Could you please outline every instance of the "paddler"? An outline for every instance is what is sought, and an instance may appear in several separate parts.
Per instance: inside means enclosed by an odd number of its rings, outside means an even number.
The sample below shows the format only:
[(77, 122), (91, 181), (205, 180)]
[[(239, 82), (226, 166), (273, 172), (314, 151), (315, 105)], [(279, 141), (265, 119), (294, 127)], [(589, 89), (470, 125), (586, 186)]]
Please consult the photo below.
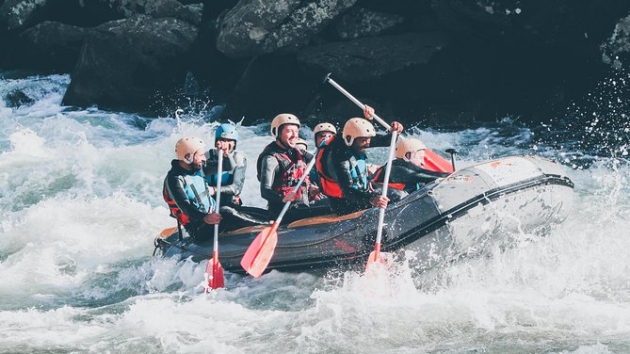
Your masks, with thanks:
[[(386, 197), (381, 195), (381, 191), (372, 187), (369, 178), (366, 149), (373, 147), (381, 147), (388, 146), (392, 140), (390, 135), (377, 135), (375, 128), (370, 120), (366, 119), (372, 116), (373, 110), (366, 106), (365, 118), (352, 118), (346, 122), (341, 135), (337, 134), (334, 138), (328, 139), (319, 150), (317, 156), (317, 170), (321, 177), (321, 188), (323, 193), (329, 197), (331, 207), (337, 214), (342, 215), (373, 207), (385, 208), (390, 201), (397, 201), (405, 195), (399, 191), (390, 189)], [(403, 132), (403, 125), (396, 121), (391, 124), (390, 133), (394, 131)]]
[[(418, 190), (426, 184), (449, 175), (449, 172), (438, 172), (429, 170), (424, 168), (424, 163), (426, 146), (421, 140), (412, 138), (402, 138), (397, 141), (395, 152), (396, 159), (393, 159), (388, 186), (392, 188), (403, 190), (408, 193)], [(383, 184), (386, 164), (377, 170), (372, 177), (372, 182), (379, 185)]]

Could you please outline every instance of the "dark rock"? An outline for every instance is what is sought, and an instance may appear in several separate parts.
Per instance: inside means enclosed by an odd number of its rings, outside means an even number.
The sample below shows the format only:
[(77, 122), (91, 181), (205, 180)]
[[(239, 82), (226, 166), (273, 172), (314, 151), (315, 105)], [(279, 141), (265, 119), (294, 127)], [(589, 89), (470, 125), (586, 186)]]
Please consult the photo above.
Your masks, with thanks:
[(49, 0), (8, 0), (0, 6), (0, 33), (14, 31), (18, 29), (23, 28), (36, 22), (38, 18), (42, 16), (42, 10), (49, 2)]
[(379, 35), (384, 31), (402, 23), (405, 19), (400, 15), (373, 11), (363, 8), (354, 8), (342, 16), (335, 28), (340, 39), (356, 39), (362, 37)]
[(222, 22), (217, 40), (217, 48), (230, 57), (249, 57), (261, 54), (268, 54), (281, 49), (288, 50), (294, 50), (306, 46), (313, 35), (318, 33), (339, 14), (353, 5), (358, 0), (320, 0), (316, 1), (290, 0), (279, 2), (265, 2), (254, 0), (242, 0), (227, 13)]
[(71, 71), (74, 67), (81, 47), (87, 34), (91, 30), (60, 23), (50, 22), (43, 22), (21, 33), (11, 51), (10, 50), (5, 64), (9, 67), (15, 67), (24, 66), (40, 70), (66, 73)]
[(5, 100), (6, 102), (6, 106), (10, 108), (16, 108), (25, 105), (29, 105), (35, 102), (34, 100), (26, 95), (23, 91), (17, 89), (8, 93)]
[(321, 77), (315, 77), (310, 73), (305, 72), (302, 67), (295, 59), (295, 55), (268, 55), (264, 56), (258, 56), (250, 60), (242, 75), (233, 89), (227, 101), (227, 105), (223, 115), (228, 118), (240, 120), (244, 116), (248, 122), (268, 121), (278, 114), (284, 112), (291, 112), (299, 115), (312, 99), (321, 81)]
[(122, 18), (128, 18), (137, 15), (146, 15), (155, 18), (170, 17), (179, 19), (195, 25), (199, 25), (201, 21), (203, 6), (198, 0), (196, 4), (184, 5), (176, 0), (153, 0), (149, 1), (145, 0), (91, 0), (92, 6), (95, 4), (100, 4), (100, 7), (106, 7), (116, 12)]
[(399, 35), (362, 38), (353, 41), (329, 43), (306, 48), (298, 53), (298, 60), (312, 67), (318, 68), (324, 72), (331, 72), (339, 78), (346, 81), (365, 81), (377, 79), (387, 74), (415, 65), (426, 64), (436, 52), (444, 48), (448, 43), (447, 37), (441, 33), (411, 33)]
[(137, 16), (129, 19), (110, 22), (96, 28), (83, 47), (76, 67), (72, 74), (72, 80), (62, 102), (68, 105), (87, 106), (96, 104), (103, 108), (137, 111), (148, 108), (155, 94), (160, 91), (168, 92), (182, 86), (186, 71), (186, 56), (198, 32), (197, 28), (185, 22), (170, 18), (155, 19), (144, 16)]
[(534, 123), (559, 114), (603, 81), (611, 67), (623, 70), (630, 60), (629, 0), (529, 0), (485, 0), (475, 1), (453, 0), (286, 0), (282, 1), (230, 0), (205, 1), (185, 0), (0, 0), (0, 69), (40, 69), (56, 71), (69, 70), (82, 49), (64, 102), (84, 106), (95, 104), (114, 109), (141, 110), (151, 106), (155, 94), (175, 91), (213, 104), (226, 103), (225, 118), (266, 119), (289, 110), (304, 119), (340, 119), (361, 114), (350, 102), (329, 87), (318, 86), (322, 76), (328, 72), (388, 118), (434, 125), (462, 122), (494, 121), (511, 115)]
[(603, 42), (601, 46), (602, 50), (602, 58), (603, 62), (610, 65), (614, 68), (620, 70), (625, 62), (626, 66), (630, 61), (630, 15), (619, 20), (611, 36)]

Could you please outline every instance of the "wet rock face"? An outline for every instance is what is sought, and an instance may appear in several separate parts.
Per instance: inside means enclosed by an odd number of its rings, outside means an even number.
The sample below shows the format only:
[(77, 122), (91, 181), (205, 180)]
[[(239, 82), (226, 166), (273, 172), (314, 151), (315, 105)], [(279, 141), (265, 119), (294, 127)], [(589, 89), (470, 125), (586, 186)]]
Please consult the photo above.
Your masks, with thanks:
[(73, 74), (72, 81), (63, 99), (64, 104), (82, 106), (90, 105), (97, 102), (103, 106), (116, 108), (122, 105), (140, 110), (148, 105), (155, 91), (163, 90), (167, 91), (182, 84), (186, 70), (181, 60), (189, 50), (197, 35), (197, 28), (185, 22), (171, 18), (161, 18), (157, 19), (144, 16), (137, 16), (129, 19), (109, 22), (96, 28), (93, 34), (86, 39)]
[(6, 107), (13, 108), (17, 108), (24, 105), (30, 105), (35, 101), (26, 95), (23, 91), (19, 90), (14, 90), (9, 92), (5, 98)]
[(0, 3), (0, 32), (9, 32), (26, 26), (36, 21), (37, 19), (38, 11), (42, 11), (44, 7), (48, 4), (49, 0), (6, 0), (4, 4)]
[(354, 5), (357, 0), (324, 0), (314, 1), (292, 0), (268, 0), (264, 1), (250, 0), (241, 0), (233, 9), (229, 10), (223, 19), (217, 39), (217, 48), (229, 57), (249, 57), (261, 54), (266, 54), (283, 49), (296, 49), (307, 45), (310, 38), (319, 32), (339, 14)]
[(181, 92), (187, 95), (205, 94), (214, 103), (226, 105), (222, 118), (266, 120), (280, 112), (292, 111), (303, 117), (329, 117), (341, 120), (359, 113), (345, 97), (320, 84), (322, 76), (329, 72), (361, 98), (392, 119), (413, 123), (429, 121), (431, 126), (494, 120), (507, 116), (520, 117), (520, 121), (539, 121), (562, 113), (568, 105), (585, 96), (612, 68), (623, 69), (630, 51), (630, 0), (530, 0), (487, 0), (473, 1), (451, 0), (235, 0), (0, 0), (0, 70), (16, 68), (72, 73), (72, 81), (63, 102), (80, 106), (96, 105), (119, 110), (145, 110), (152, 105), (155, 93)]

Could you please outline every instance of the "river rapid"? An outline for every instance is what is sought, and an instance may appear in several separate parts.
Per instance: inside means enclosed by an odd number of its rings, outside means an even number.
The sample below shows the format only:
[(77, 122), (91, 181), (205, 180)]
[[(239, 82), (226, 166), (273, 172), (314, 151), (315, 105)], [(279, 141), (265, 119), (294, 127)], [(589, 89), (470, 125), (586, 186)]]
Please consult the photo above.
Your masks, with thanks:
[[(70, 80), (66, 75), (5, 79), (0, 74), (0, 97), (17, 88), (36, 100), (32, 105), (12, 109), (0, 104), (0, 353), (507, 353), (630, 353), (630, 169), (627, 158), (628, 125), (624, 98), (626, 78), (615, 77), (593, 89), (590, 107), (569, 107), (566, 117), (559, 117), (546, 124), (526, 127), (513, 117), (505, 117), (491, 125), (441, 132), (420, 126), (407, 128), (407, 134), (421, 138), (437, 153), (453, 147), (459, 150), (459, 167), (492, 158), (518, 154), (533, 154), (561, 161), (575, 184), (575, 202), (569, 218), (544, 233), (505, 235), (514, 240), (511, 247), (498, 247), (482, 257), (466, 258), (420, 273), (405, 264), (395, 264), (396, 271), (383, 278), (371, 278), (349, 271), (333, 270), (325, 274), (271, 272), (257, 279), (227, 273), (226, 288), (205, 295), (202, 287), (205, 264), (153, 257), (153, 241), (162, 229), (175, 225), (161, 197), (163, 179), (174, 155), (174, 144), (181, 136), (196, 135), (211, 143), (215, 124), (209, 111), (185, 112), (181, 119), (139, 116), (96, 109), (78, 110), (59, 104)], [(252, 126), (241, 126), (239, 148), (250, 158), (243, 198), (246, 205), (263, 207), (255, 174), (255, 158), (269, 141), (268, 124)], [(373, 159), (384, 163), (385, 150), (370, 152)], [(310, 141), (313, 132), (306, 128), (302, 132)]]

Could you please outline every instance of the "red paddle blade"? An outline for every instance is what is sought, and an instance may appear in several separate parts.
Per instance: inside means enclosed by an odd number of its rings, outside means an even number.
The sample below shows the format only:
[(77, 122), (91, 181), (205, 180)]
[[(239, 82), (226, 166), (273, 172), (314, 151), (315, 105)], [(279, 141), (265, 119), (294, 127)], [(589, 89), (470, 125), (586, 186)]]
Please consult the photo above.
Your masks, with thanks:
[(208, 262), (206, 269), (206, 273), (208, 276), (208, 288), (214, 289), (223, 288), (225, 287), (225, 282), (223, 269), (219, 261), (217, 251), (213, 251), (213, 256)]
[(263, 229), (253, 241), (245, 253), (241, 261), (241, 266), (251, 275), (256, 278), (261, 276), (272, 258), (278, 240), (277, 231), (278, 226), (275, 222), (272, 227)]
[(424, 166), (426, 169), (437, 172), (453, 172), (453, 168), (451, 163), (434, 152), (430, 150), (426, 149), (425, 151)]
[(167, 228), (162, 230), (159, 235), (160, 238), (167, 238), (172, 234), (177, 231), (177, 227), (170, 227), (172, 228)]
[(366, 266), (366, 272), (375, 267), (381, 266), (381, 267), (386, 265), (386, 258), (384, 254), (380, 252), (381, 245), (377, 242), (375, 245), (375, 250), (370, 253)]

